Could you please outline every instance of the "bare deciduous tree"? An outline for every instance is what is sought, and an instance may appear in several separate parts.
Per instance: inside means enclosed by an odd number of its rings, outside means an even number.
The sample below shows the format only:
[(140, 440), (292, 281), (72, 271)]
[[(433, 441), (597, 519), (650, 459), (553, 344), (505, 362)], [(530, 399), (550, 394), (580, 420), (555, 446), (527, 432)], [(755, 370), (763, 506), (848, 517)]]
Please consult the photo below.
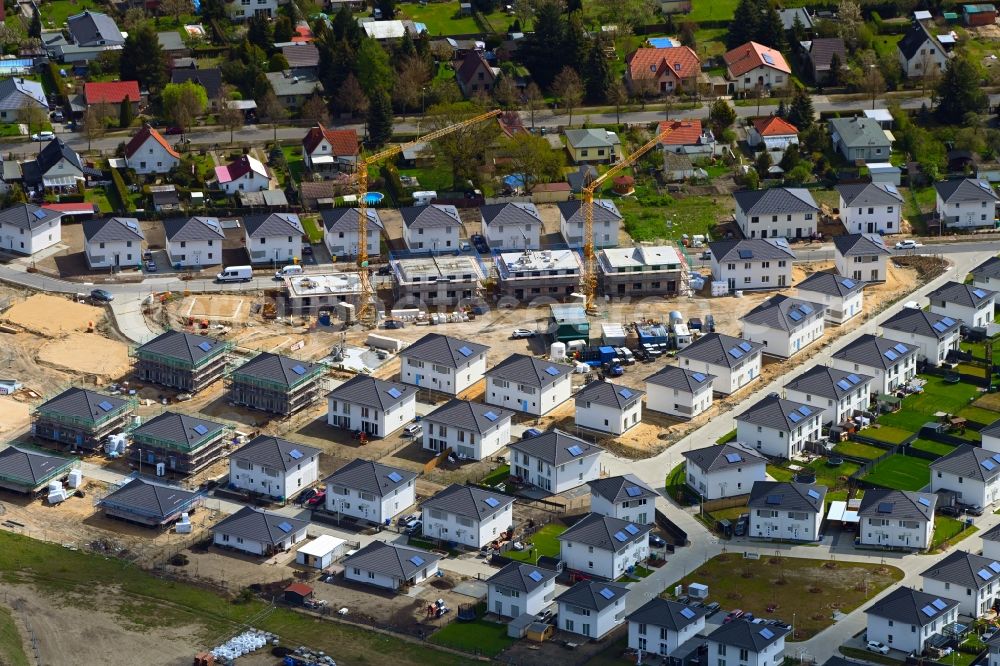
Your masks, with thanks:
[(257, 100), (257, 110), (259, 118), (264, 121), (272, 124), (274, 135), (273, 139), (275, 143), (277, 142), (276, 131), (279, 123), (288, 116), (287, 110), (277, 97), (273, 91), (269, 89), (264, 96)]
[(575, 70), (567, 66), (554, 78), (552, 85), (552, 91), (559, 99), (562, 106), (569, 113), (568, 125), (572, 126), (573, 110), (578, 107), (583, 98), (584, 88), (583, 83)]
[(544, 98), (540, 89), (533, 81), (526, 88), (523, 97), (525, 106), (528, 110), (530, 115), (530, 121), (532, 129), (535, 127), (535, 111), (543, 107), (544, 102)]

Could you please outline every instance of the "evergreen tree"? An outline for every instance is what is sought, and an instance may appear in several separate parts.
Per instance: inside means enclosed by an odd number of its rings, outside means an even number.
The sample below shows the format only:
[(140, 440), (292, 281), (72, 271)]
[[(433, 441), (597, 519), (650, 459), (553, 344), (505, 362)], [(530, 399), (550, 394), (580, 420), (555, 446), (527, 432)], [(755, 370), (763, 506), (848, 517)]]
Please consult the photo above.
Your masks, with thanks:
[(775, 7), (763, 0), (761, 8), (762, 14), (759, 21), (755, 35), (755, 41), (765, 45), (769, 46), (778, 51), (785, 51), (786, 43), (785, 34), (783, 24), (779, 15)]
[(349, 75), (357, 75), (357, 56), (347, 39), (341, 39), (331, 43), (332, 34), (329, 39), (325, 39), (318, 43), (320, 54), (318, 76), (322, 83), (325, 90), (338, 90)]
[(524, 63), (532, 73), (532, 78), (543, 88), (548, 88), (557, 74), (561, 71), (566, 61), (566, 54), (561, 50), (564, 45), (565, 25), (560, 4), (553, 0), (543, 0), (536, 9), (534, 21), (534, 32), (526, 37), (519, 52), (523, 52)]
[(842, 61), (838, 53), (834, 52), (831, 57), (829, 71), (827, 74), (825, 83), (829, 86), (837, 86), (841, 83), (842, 65)]
[(814, 111), (811, 99), (803, 90), (799, 89), (796, 93), (791, 104), (788, 114), (788, 121), (801, 131), (808, 129), (814, 122)]
[(788, 111), (786, 105), (785, 101), (783, 98), (779, 101), (779, 105), (776, 114), (779, 118), (783, 118), (783, 119), (787, 118)]
[(586, 99), (593, 103), (602, 103), (606, 101), (606, 94), (613, 82), (615, 77), (609, 61), (604, 54), (604, 39), (597, 39), (590, 51), (589, 57), (587, 61), (585, 86), (586, 85)]
[(566, 0), (566, 11), (571, 14), (578, 11), (582, 11), (583, 7), (582, 0)]
[(938, 105), (936, 112), (938, 119), (943, 123), (951, 124), (966, 121), (966, 113), (980, 113), (987, 107), (988, 99), (980, 84), (981, 75), (977, 66), (965, 56), (959, 56), (950, 61), (938, 87)]
[(794, 17), (791, 32), (793, 43), (797, 44), (806, 39), (806, 31), (799, 14), (797, 12)]
[(726, 49), (732, 49), (755, 39), (758, 33), (758, 26), (761, 22), (761, 12), (757, 0), (740, 0), (734, 12), (733, 20), (729, 27), (726, 38)]
[(155, 30), (152, 23), (146, 23), (127, 37), (121, 53), (120, 66), (121, 80), (125, 81), (130, 80), (139, 81), (151, 91), (158, 92), (166, 81), (166, 61)]
[(379, 89), (369, 96), (368, 127), (369, 139), (373, 146), (378, 147), (386, 144), (391, 140), (393, 132), (393, 114), (390, 96), (385, 90)]
[(200, 7), (200, 15), (202, 19), (207, 22), (214, 20), (220, 20), (228, 18), (227, 13), (225, 0), (202, 0)]
[(405, 31), (399, 43), (399, 47), (397, 53), (397, 58), (407, 58), (416, 55), (416, 51), (413, 39), (410, 35), (409, 31)]
[(134, 113), (131, 99), (127, 96), (121, 101), (119, 112), (119, 128), (126, 128), (130, 127), (134, 119)]
[(386, 20), (390, 20), (394, 18), (396, 9), (395, 6), (395, 0), (376, 0), (375, 5), (377, 8), (381, 10), (382, 18)]
[(288, 16), (281, 14), (274, 20), (273, 37), (275, 43), (291, 42), (295, 33), (293, 24), (291, 20)]
[(394, 78), (394, 73), (390, 63), (389, 55), (381, 45), (374, 39), (366, 38), (361, 42), (357, 58), (357, 75), (360, 82), (367, 95), (372, 96), (376, 90), (388, 91), (392, 89)]
[(40, 13), (38, 9), (35, 9), (32, 14), (32, 19), (28, 31), (29, 37), (38, 39), (41, 35), (42, 25), (40, 17)]
[(760, 179), (767, 178), (770, 167), (773, 165), (773, 161), (769, 151), (765, 149), (759, 153), (754, 162), (754, 167), (758, 173)]
[(338, 41), (346, 39), (352, 46), (356, 48), (361, 38), (361, 30), (354, 18), (348, 3), (344, 3), (333, 19), (332, 26), (332, 32), (334, 41)]
[(721, 139), (723, 133), (731, 127), (736, 119), (736, 113), (732, 106), (724, 99), (718, 99), (710, 105), (709, 116), (709, 122), (717, 139)]
[(790, 143), (785, 150), (779, 165), (784, 172), (788, 173), (798, 165), (801, 159), (800, 157), (798, 144)]
[(255, 14), (249, 21), (246, 37), (249, 42), (257, 46), (265, 52), (270, 52), (273, 48), (274, 41), (271, 30), (271, 21), (265, 14)]
[(581, 18), (582, 12), (574, 12), (567, 18), (563, 45), (560, 50), (565, 64), (575, 68), (579, 67), (588, 61), (588, 57), (591, 50), (591, 41), (588, 37)]

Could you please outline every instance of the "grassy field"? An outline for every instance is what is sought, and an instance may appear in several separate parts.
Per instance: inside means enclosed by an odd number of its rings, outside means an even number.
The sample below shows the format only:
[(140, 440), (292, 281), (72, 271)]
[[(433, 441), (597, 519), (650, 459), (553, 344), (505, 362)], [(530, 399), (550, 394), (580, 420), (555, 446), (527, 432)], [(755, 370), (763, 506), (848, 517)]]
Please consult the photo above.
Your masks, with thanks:
[(945, 383), (942, 377), (923, 376), (926, 382), (922, 393), (911, 395), (903, 399), (901, 409), (897, 412), (881, 415), (878, 420), (880, 424), (896, 427), (916, 433), (924, 423), (935, 420), (934, 413), (939, 412), (956, 413), (969, 405), (980, 393), (978, 387), (962, 382), (951, 384)]
[(510, 475), (510, 465), (502, 465), (482, 479), (479, 483), (488, 486), (494, 486), (507, 480)]
[(446, 167), (434, 165), (428, 167), (414, 168), (402, 168), (398, 170), (401, 176), (405, 175), (417, 178), (420, 190), (448, 191), (452, 189), (453, 181), (453, 176), (450, 170)]
[(902, 579), (902, 572), (894, 567), (875, 564), (828, 562), (820, 560), (774, 557), (744, 562), (734, 554), (724, 554), (713, 558), (680, 581), (685, 584), (701, 581), (710, 581), (710, 601), (717, 601), (726, 608), (740, 608), (759, 617), (776, 617), (790, 622), (795, 614), (795, 640), (806, 640), (833, 623), (832, 614), (834, 607), (845, 614), (861, 605), (892, 583)]
[(730, 202), (707, 196), (695, 196), (681, 199), (676, 199), (665, 205), (657, 205), (659, 198), (645, 199), (641, 197), (619, 199), (615, 201), (623, 216), (626, 230), (636, 241), (677, 240), (685, 233), (689, 235), (710, 233), (719, 221), (727, 217), (732, 212)]
[(737, 0), (714, 0), (710, 2), (692, 2), (692, 11), (688, 14), (681, 17), (683, 21), (701, 22), (706, 21), (720, 21), (732, 19), (737, 4)]
[(876, 428), (867, 428), (860, 431), (860, 434), (866, 437), (891, 444), (900, 444), (915, 433), (898, 428), (883, 426)]
[[(416, 22), (424, 23), (431, 37), (441, 36), (475, 34), (482, 32), (472, 16), (458, 16), (459, 2), (447, 2), (441, 3), (431, 2), (424, 6), (414, 3), (401, 4), (397, 8), (397, 19), (409, 18)], [(486, 17), (493, 27), (498, 30), (506, 28), (508, 19), (498, 12)]]
[[(125, 614), (132, 622), (153, 628), (166, 627), (182, 629), (194, 645), (205, 647), (212, 641), (243, 628), (245, 623), (266, 608), (266, 604), (256, 600), (246, 603), (236, 604), (214, 592), (193, 585), (163, 580), (114, 559), (77, 551), (2, 531), (0, 535), (0, 577), (11, 584), (32, 584), (43, 593), (86, 596), (95, 587), (101, 589), (107, 611)], [(325, 621), (279, 606), (263, 620), (255, 621), (254, 627), (278, 634), (285, 645), (307, 645), (336, 655), (346, 663), (362, 663), (378, 666), (434, 664), (456, 665), (468, 663), (469, 659), (366, 629), (330, 621)], [(155, 612), (129, 613), (136, 607), (155, 608)]]
[(85, 190), (84, 197), (85, 201), (96, 204), (101, 213), (110, 213), (114, 211), (112, 206), (104, 189), (99, 187), (93, 187)]
[[(846, 488), (848, 478), (859, 470), (860, 465), (854, 462), (846, 461), (838, 466), (830, 466), (826, 460), (821, 458), (810, 463), (805, 467), (815, 473), (817, 484), (826, 486), (830, 490)], [(767, 465), (767, 473), (777, 481), (790, 481), (795, 477), (795, 472), (786, 468)]]
[(931, 441), (924, 439), (916, 439), (910, 445), (911, 448), (941, 456), (947, 455), (953, 451), (955, 447), (945, 443)]
[(541, 528), (533, 535), (526, 540), (526, 544), (531, 544), (534, 548), (528, 547), (521, 551), (510, 550), (504, 555), (513, 560), (535, 564), (539, 556), (559, 557), (560, 545), (557, 537), (568, 529), (564, 525), (557, 523), (549, 523)]
[(872, 47), (880, 58), (890, 56), (895, 58), (897, 53), (897, 47), (898, 43), (904, 35), (898, 34), (896, 35), (877, 35), (872, 41)]
[(0, 664), (7, 666), (29, 666), (30, 663), (27, 656), (24, 652), (22, 638), (14, 622), (12, 614), (6, 607), (0, 606)]
[(287, 145), (281, 147), (286, 160), (288, 172), (296, 183), (301, 183), (304, 169), (304, 163), (301, 146), (297, 145)]
[(836, 444), (833, 450), (836, 454), (869, 460), (876, 459), (887, 452), (884, 449), (871, 445), (860, 442), (847, 441)]
[(478, 619), (470, 622), (455, 621), (447, 625), (429, 637), (429, 641), (435, 644), (493, 658), (514, 643), (514, 639), (507, 636), (507, 626)]
[[(958, 411), (956, 415), (963, 418), (988, 425), (1000, 418), (1000, 413), (974, 405), (970, 405)], [(973, 439), (977, 441), (980, 439), (977, 433), (970, 430), (966, 431), (967, 439)]]
[(56, 1), (42, 3), (40, 9), (43, 27), (48, 28), (61, 28), (69, 17), (87, 10), (101, 11), (102, 5), (95, 0), (56, 0)]
[(322, 221), (316, 216), (300, 216), (300, 220), (306, 233), (311, 243), (319, 243), (323, 241), (323, 236)]
[(735, 429), (717, 439), (717, 444), (724, 444), (735, 440), (737, 436), (737, 430)]
[(866, 481), (883, 487), (914, 491), (920, 490), (928, 484), (930, 479), (929, 460), (896, 454), (886, 459), (880, 463), (862, 479)]
[(930, 550), (934, 550), (940, 547), (947, 542), (951, 545), (968, 537), (978, 530), (976, 527), (966, 528), (965, 522), (951, 517), (939, 515), (935, 517), (933, 537), (931, 541)]

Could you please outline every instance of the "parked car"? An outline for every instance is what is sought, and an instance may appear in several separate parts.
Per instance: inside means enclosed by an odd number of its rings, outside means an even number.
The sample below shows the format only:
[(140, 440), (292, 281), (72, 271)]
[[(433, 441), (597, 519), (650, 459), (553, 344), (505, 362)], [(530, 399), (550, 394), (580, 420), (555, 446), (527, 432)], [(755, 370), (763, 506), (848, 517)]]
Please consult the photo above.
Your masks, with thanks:
[(420, 533), (422, 526), (422, 520), (417, 520), (403, 531), (408, 536), (416, 535)]
[(418, 423), (411, 423), (404, 428), (404, 435), (414, 437), (422, 431), (422, 425)]
[(942, 515), (947, 516), (956, 517), (960, 516), (963, 512), (962, 506), (954, 505), (947, 505), (939, 507), (938, 512)]
[(531, 338), (535, 336), (535, 332), (528, 329), (517, 328), (513, 330), (511, 335), (511, 339), (522, 339)]
[(649, 545), (652, 547), (661, 548), (665, 547), (666, 543), (664, 539), (651, 531), (649, 534)]
[(420, 514), (409, 514), (401, 516), (397, 519), (397, 526), (405, 527), (415, 522), (420, 519)]
[(868, 641), (866, 645), (866, 650), (886, 655), (884, 654), (888, 654), (889, 650), (888, 646), (880, 642), (876, 641)]
[(298, 495), (297, 501), (299, 504), (303, 504), (310, 499), (316, 495), (318, 491), (314, 488), (308, 488)]
[(522, 436), (522, 439), (527, 439), (538, 436), (544, 433), (539, 430), (534, 428), (530, 428), (525, 430)]
[(111, 303), (114, 299), (114, 295), (110, 292), (104, 289), (93, 289), (90, 293), (90, 298), (96, 302), (105, 303)]
[(155, 262), (156, 261), (148, 260), (145, 263), (145, 270), (148, 272), (157, 272), (157, 266)]
[(31, 141), (50, 141), (55, 139), (55, 134), (51, 131), (43, 131), (31, 135)]
[(476, 234), (471, 236), (470, 240), (477, 251), (481, 254), (488, 254), (490, 251), (489, 246), (484, 236)]
[(401, 329), (405, 327), (405, 323), (400, 320), (393, 320), (392, 319), (384, 321), (384, 329)]
[(49, 114), (52, 121), (59, 122), (64, 122), (65, 118), (63, 111), (58, 109)]
[(972, 516), (978, 517), (983, 515), (984, 511), (983, 507), (976, 505), (966, 506), (964, 511), (968, 514)]
[(306, 505), (313, 507), (318, 506), (324, 503), (326, 494), (325, 490), (319, 490), (311, 497), (306, 501)]
[(895, 244), (895, 249), (900, 250), (915, 249), (924, 246), (913, 239), (905, 239), (900, 241)]
[(184, 133), (182, 128), (173, 126), (165, 129), (162, 133), (165, 135), (180, 135)]
[(706, 611), (708, 611), (708, 615), (705, 617), (710, 617), (719, 611), (721, 607), (718, 602), (713, 602), (706, 605)]
[(734, 609), (727, 614), (723, 621), (723, 624), (726, 624), (736, 620), (742, 617), (745, 613), (740, 609)]

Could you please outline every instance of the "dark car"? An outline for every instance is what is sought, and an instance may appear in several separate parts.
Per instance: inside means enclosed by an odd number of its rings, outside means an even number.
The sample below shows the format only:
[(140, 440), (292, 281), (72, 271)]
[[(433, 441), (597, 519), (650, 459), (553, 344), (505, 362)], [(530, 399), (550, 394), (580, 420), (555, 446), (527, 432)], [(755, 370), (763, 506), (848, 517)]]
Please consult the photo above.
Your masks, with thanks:
[(167, 127), (161, 134), (168, 135), (182, 135), (185, 131), (179, 127)]
[(649, 535), (649, 545), (653, 547), (661, 548), (665, 547), (666, 543), (664, 539), (654, 533), (650, 532)]
[(405, 327), (404, 321), (399, 320), (386, 320), (384, 323), (384, 329), (401, 329)]
[(297, 499), (298, 503), (302, 504), (309, 500), (317, 494), (317, 490), (314, 488), (308, 488), (299, 495)]
[(93, 289), (90, 294), (91, 299), (97, 302), (106, 303), (111, 303), (114, 299), (114, 295), (110, 292), (104, 289)]
[(723, 621), (724, 624), (727, 624), (738, 619), (744, 615), (743, 611), (739, 609), (736, 609), (729, 612), (726, 616)]
[(714, 602), (707, 604), (705, 608), (708, 613), (707, 617), (710, 617), (716, 613), (720, 610), (720, 604), (717, 602)]
[(522, 436), (522, 439), (527, 439), (538, 436), (544, 433), (539, 430), (534, 428), (530, 428), (525, 430)]
[(404, 534), (408, 536), (416, 535), (420, 533), (422, 529), (422, 520), (418, 520), (404, 530)]
[(481, 254), (488, 254), (490, 251), (489, 246), (484, 236), (477, 234), (473, 234), (470, 239), (477, 252)]
[(948, 516), (957, 517), (962, 514), (962, 510), (959, 506), (955, 505), (947, 505), (939, 507), (938, 511), (941, 515)]
[(965, 510), (967, 514), (973, 516), (978, 517), (983, 515), (984, 511), (983, 507), (976, 505), (965, 506)]

